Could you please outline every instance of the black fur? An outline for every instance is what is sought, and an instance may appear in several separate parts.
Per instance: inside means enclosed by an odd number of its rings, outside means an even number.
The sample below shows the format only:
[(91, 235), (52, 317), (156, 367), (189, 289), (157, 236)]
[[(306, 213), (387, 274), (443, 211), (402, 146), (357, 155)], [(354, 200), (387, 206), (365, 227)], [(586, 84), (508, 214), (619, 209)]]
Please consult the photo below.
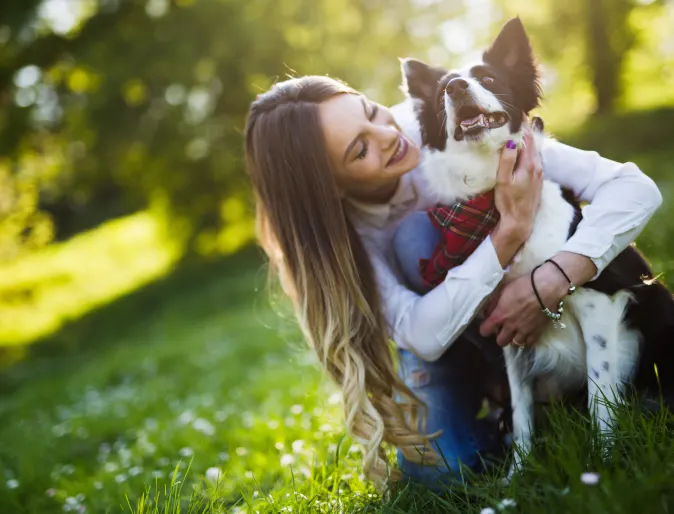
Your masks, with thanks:
[(509, 78), (509, 83), (517, 104), (523, 112), (528, 114), (531, 110), (538, 106), (542, 96), (537, 65), (529, 40), (521, 20), (517, 17), (508, 21), (504, 26), (492, 45), (483, 55), (483, 61)]
[(420, 120), (422, 141), (424, 145), (440, 150), (444, 150), (446, 146), (446, 137), (444, 121), (446, 114), (443, 100), (440, 92), (444, 92), (444, 87), (440, 87), (440, 81), (447, 75), (447, 71), (442, 68), (430, 66), (419, 60), (409, 58), (401, 60), (403, 75), (403, 90), (411, 97), (419, 100), (417, 115)]

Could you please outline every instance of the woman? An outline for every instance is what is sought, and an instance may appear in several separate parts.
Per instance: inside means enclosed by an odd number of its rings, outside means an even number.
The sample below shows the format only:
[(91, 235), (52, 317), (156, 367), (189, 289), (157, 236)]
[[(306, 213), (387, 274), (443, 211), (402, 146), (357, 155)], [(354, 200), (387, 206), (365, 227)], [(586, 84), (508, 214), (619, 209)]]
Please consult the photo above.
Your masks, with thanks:
[[(393, 255), (393, 236), (408, 215), (429, 207), (434, 199), (416, 172), (420, 157), (418, 129), (407, 103), (396, 107), (396, 115), (343, 84), (327, 77), (305, 77), (278, 83), (251, 104), (245, 135), (246, 161), (256, 195), (259, 239), (291, 300), (305, 336), (329, 374), (342, 387), (347, 430), (364, 448), (364, 472), (379, 481), (398, 474), (387, 468), (381, 443), (396, 445), (403, 474), (428, 483), (457, 475), (461, 463), (480, 470), (480, 452), (493, 450), (491, 434), (476, 421), (483, 377), (474, 372), (480, 357), (461, 335), (502, 280), (508, 264), (529, 234), (540, 195), (542, 171), (531, 137), (516, 166), (517, 150), (504, 148), (499, 167), (495, 201), (501, 217), (494, 231), (461, 266), (452, 269), (443, 283), (422, 297), (406, 287)], [(637, 236), (662, 200), (656, 186), (632, 164), (622, 165), (558, 143), (544, 155), (546, 177), (572, 189), (581, 200), (591, 202), (578, 229), (556, 260), (576, 284), (583, 284), (598, 273)], [(490, 315), (479, 328), (484, 336), (498, 331), (498, 344), (534, 342), (547, 322), (526, 279), (509, 283), (494, 303)], [(566, 293), (567, 283), (557, 270), (544, 265), (536, 275), (538, 288), (548, 306), (555, 305)], [(388, 341), (396, 343), (402, 358), (398, 377)]]

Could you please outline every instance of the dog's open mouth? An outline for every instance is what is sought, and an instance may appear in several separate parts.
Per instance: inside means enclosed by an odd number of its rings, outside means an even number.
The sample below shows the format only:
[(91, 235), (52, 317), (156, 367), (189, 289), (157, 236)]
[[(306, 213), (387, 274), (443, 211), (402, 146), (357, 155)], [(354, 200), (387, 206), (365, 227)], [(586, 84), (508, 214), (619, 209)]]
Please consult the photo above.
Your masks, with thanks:
[(456, 114), (456, 122), (455, 139), (460, 140), (467, 136), (478, 136), (484, 131), (502, 127), (508, 122), (508, 115), (504, 112), (485, 112), (476, 106), (473, 105), (469, 106), (464, 106), (459, 109)]

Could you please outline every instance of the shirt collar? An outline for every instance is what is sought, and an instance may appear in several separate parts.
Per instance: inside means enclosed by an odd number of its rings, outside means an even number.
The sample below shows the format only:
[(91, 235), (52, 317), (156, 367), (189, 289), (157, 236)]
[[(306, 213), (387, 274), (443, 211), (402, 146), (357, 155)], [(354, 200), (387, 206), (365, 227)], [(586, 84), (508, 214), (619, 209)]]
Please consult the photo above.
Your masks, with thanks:
[(349, 198), (346, 199), (349, 209), (358, 219), (367, 224), (375, 227), (381, 229), (409, 210), (417, 202), (417, 193), (411, 178), (410, 173), (406, 173), (401, 179), (395, 192), (391, 199), (386, 203), (369, 203)]

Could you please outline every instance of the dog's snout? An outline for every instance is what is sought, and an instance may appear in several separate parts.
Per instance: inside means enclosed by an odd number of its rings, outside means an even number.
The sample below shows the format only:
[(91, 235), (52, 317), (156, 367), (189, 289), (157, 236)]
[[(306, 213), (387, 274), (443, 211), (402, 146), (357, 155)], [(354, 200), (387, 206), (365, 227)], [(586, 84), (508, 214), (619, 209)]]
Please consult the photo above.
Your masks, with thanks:
[(454, 98), (465, 94), (469, 86), (468, 82), (462, 78), (454, 78), (447, 83), (446, 91), (449, 96)]

